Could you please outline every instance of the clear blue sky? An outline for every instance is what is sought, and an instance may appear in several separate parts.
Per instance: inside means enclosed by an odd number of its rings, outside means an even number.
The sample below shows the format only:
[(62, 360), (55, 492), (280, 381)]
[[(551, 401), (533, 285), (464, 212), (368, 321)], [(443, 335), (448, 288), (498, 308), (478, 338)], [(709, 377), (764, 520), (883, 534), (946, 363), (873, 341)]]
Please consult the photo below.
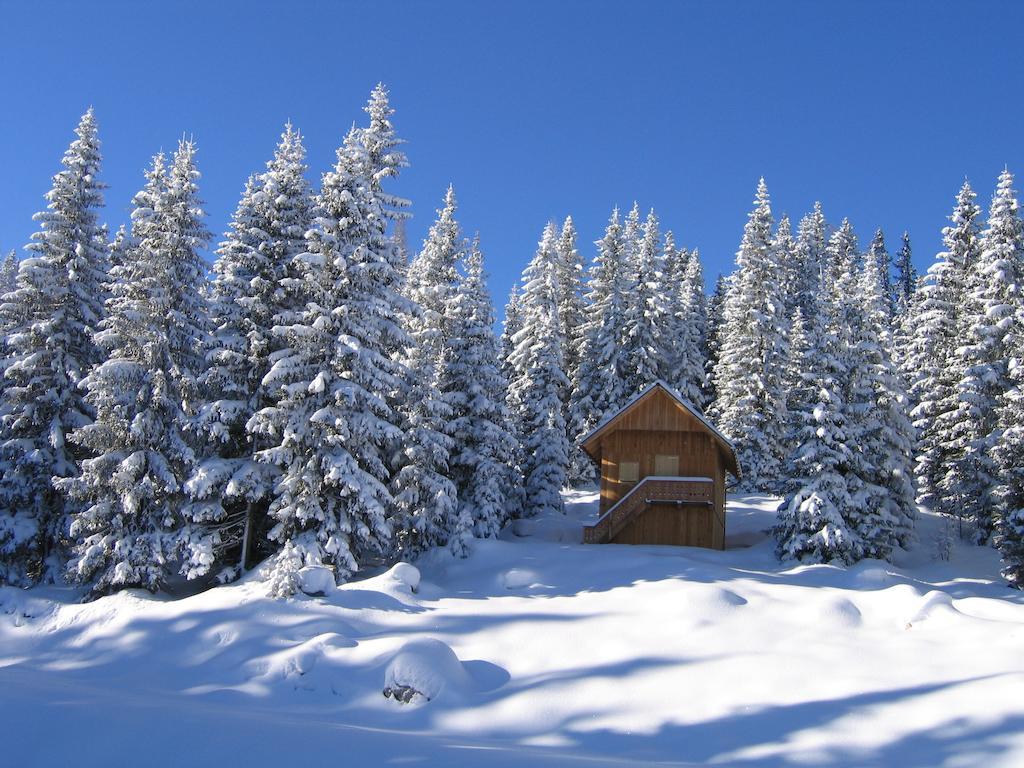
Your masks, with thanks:
[(455, 185), (466, 234), (480, 231), (499, 311), (510, 286), (530, 257), (546, 220), (574, 215), (588, 259), (613, 205), (655, 207), (681, 244), (700, 248), (709, 278), (730, 269), (759, 175), (766, 176), (775, 210), (798, 219), (819, 198), (833, 224), (848, 215), (864, 241), (881, 225), (893, 251), (903, 229), (910, 230), (919, 267), (930, 263), (960, 183), (968, 175), (985, 207), (1002, 166), (1024, 175), (1024, 3), (942, 2), (358, 2), (63, 2), (0, 0), (0, 249), (23, 246), (78, 117), (91, 103), (96, 109), (104, 147), (108, 222), (122, 224), (152, 153), (173, 148), (183, 132), (195, 135), (211, 230), (223, 232), (246, 177), (269, 158), (285, 120), (291, 119), (305, 134), (313, 179), (333, 163), (335, 149), (378, 80), (387, 83), (411, 165), (394, 190), (414, 201), (409, 241), (417, 248), (450, 181)]

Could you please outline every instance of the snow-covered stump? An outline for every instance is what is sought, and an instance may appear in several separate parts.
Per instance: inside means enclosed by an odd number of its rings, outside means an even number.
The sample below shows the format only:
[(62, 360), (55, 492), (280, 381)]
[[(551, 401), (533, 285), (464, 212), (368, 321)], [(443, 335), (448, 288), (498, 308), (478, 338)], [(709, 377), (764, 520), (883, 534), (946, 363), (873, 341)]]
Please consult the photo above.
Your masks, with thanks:
[(435, 639), (425, 638), (407, 642), (386, 666), (383, 695), (402, 704), (433, 701), (446, 692), (461, 695), (473, 689), (476, 685), (454, 652), (447, 644)]

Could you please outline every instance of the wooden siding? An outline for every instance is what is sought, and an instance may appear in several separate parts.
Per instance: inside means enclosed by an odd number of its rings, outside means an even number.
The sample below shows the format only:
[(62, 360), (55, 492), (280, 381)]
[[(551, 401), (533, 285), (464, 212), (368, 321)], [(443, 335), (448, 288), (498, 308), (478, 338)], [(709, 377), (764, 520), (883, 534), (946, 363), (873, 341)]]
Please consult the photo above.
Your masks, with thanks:
[(612, 541), (623, 544), (662, 544), (714, 548), (713, 522), (714, 514), (710, 507), (684, 507), (679, 509), (665, 506), (648, 505), (645, 510), (633, 518)]
[(601, 449), (602, 465), (600, 510), (602, 515), (633, 487), (633, 483), (624, 483), (619, 480), (619, 463), (624, 462), (639, 462), (639, 479), (655, 475), (655, 458), (658, 454), (679, 456), (679, 474), (683, 476), (707, 477), (714, 479), (723, 472), (720, 454), (711, 437), (705, 431), (629, 430), (617, 430), (603, 437)]

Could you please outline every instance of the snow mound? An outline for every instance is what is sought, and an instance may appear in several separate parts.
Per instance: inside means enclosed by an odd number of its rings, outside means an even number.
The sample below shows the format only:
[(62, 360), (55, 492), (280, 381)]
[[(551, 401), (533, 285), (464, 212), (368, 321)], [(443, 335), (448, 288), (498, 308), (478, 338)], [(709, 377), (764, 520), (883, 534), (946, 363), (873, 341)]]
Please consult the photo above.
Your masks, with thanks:
[(333, 569), (325, 566), (305, 566), (298, 571), (299, 586), (302, 592), (308, 595), (325, 595), (337, 588)]
[(411, 564), (402, 562), (395, 565), (384, 574), (384, 578), (392, 582), (398, 587), (400, 591), (404, 591), (410, 594), (415, 594), (419, 588), (421, 576), (419, 570)]
[(473, 680), (451, 647), (437, 639), (425, 638), (405, 643), (386, 666), (383, 694), (401, 703), (412, 703), (435, 700), (444, 693), (464, 694), (475, 687)]
[(952, 604), (952, 598), (949, 594), (937, 590), (933, 590), (926, 593), (916, 612), (908, 619), (907, 624), (913, 626), (924, 622), (935, 623), (942, 623), (946, 620), (955, 619), (958, 613)]
[(500, 574), (499, 579), (502, 586), (506, 589), (517, 589), (529, 587), (537, 583), (539, 580), (537, 573), (528, 569), (516, 568), (512, 568)]
[(706, 620), (715, 620), (724, 618), (738, 608), (747, 604), (747, 600), (732, 590), (714, 585), (695, 583), (688, 583), (678, 606), (689, 616), (699, 616)]
[(854, 576), (854, 585), (866, 588), (888, 586), (894, 583), (895, 578), (886, 567), (873, 565), (862, 567)]
[(831, 597), (822, 601), (816, 612), (815, 620), (818, 625), (838, 629), (851, 629), (860, 626), (863, 620), (862, 613), (854, 603), (845, 597)]

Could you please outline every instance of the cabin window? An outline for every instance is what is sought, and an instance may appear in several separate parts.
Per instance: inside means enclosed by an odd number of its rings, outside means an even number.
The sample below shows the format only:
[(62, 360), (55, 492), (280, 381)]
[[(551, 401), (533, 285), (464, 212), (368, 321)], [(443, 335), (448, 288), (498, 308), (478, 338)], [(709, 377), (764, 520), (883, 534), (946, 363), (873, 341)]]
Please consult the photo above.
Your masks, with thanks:
[(662, 477), (675, 477), (679, 475), (679, 457), (676, 455), (661, 455), (659, 454), (655, 456), (655, 470), (654, 475)]
[(619, 462), (619, 481), (623, 483), (636, 483), (639, 479), (639, 462)]

